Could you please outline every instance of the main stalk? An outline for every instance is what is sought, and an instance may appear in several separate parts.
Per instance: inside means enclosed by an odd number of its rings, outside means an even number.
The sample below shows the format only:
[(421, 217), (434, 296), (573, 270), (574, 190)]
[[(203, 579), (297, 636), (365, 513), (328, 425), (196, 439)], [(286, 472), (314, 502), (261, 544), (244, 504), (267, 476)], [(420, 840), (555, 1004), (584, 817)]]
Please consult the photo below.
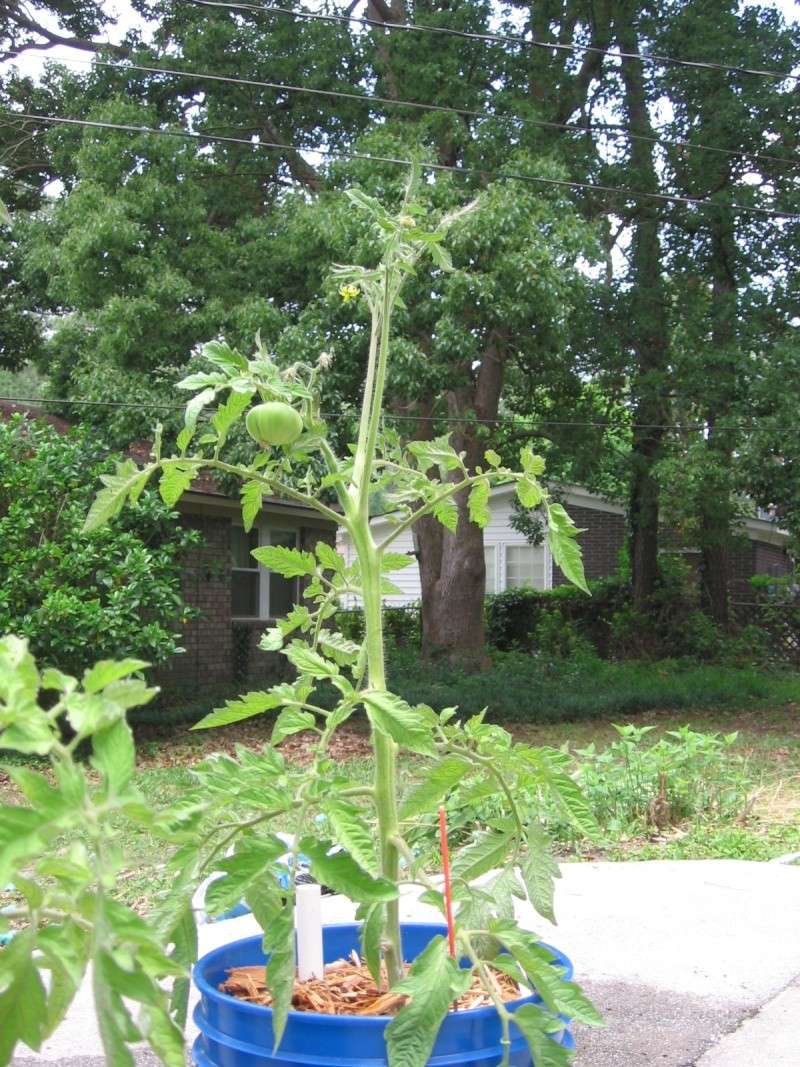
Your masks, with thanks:
[[(393, 301), (393, 278), (390, 264), (385, 263), (380, 296), (372, 306), (373, 320), (365, 389), (350, 498), (353, 513), (352, 536), (360, 566), (364, 614), (368, 689), (375, 691), (386, 691), (386, 678), (383, 633), (383, 608), (381, 594), (381, 559), (369, 527), (369, 493), (381, 415), (388, 358), (390, 320)], [(398, 881), (400, 870), (400, 856), (395, 843), (399, 835), (399, 823), (397, 797), (397, 744), (388, 736), (373, 726), (372, 741), (375, 763), (373, 787), (378, 826), (381, 876), (394, 883)], [(389, 985), (399, 980), (402, 974), (402, 952), (399, 917), (399, 901), (386, 904), (382, 942)]]

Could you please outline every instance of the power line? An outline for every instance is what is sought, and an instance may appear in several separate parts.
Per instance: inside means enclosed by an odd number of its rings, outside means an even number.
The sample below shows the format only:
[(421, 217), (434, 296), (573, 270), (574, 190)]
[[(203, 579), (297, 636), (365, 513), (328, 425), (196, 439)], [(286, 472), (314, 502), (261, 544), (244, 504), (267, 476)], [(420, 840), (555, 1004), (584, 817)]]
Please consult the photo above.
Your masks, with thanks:
[[(388, 421), (398, 422), (433, 423), (453, 425), (485, 425), (495, 427), (505, 425), (519, 426), (533, 433), (540, 427), (560, 427), (564, 428), (587, 427), (610, 429), (652, 429), (694, 432), (705, 431), (708, 425), (704, 422), (688, 423), (641, 423), (624, 421), (619, 423), (599, 420), (547, 420), (537, 419), (533, 425), (524, 416), (509, 416), (499, 415), (495, 420), (443, 415), (439, 416), (405, 415), (385, 412), (382, 417)], [(0, 403), (39, 405), (44, 404), (85, 407), (97, 407), (143, 411), (183, 411), (184, 405), (95, 400), (83, 398), (72, 399), (62, 398), (29, 398), (0, 396)], [(795, 428), (793, 424), (770, 424), (764, 427), (752, 421), (727, 424), (715, 423), (715, 429), (721, 431), (743, 430), (751, 431)], [(321, 417), (330, 421), (356, 419), (359, 412), (321, 412)], [(217, 410), (209, 406), (208, 411)]]
[(725, 208), (732, 211), (788, 220), (800, 218), (800, 213), (733, 203), (722, 203), (712, 200), (675, 194), (658, 193), (563, 179), (548, 178), (509, 171), (490, 171), (475, 167), (462, 167), (359, 152), (342, 152), (326, 148), (312, 148), (286, 143), (247, 139), (209, 133), (166, 129), (34, 113), (5, 111), (0, 113), (4, 118), (97, 129), (105, 129), (139, 134), (177, 137), (181, 139), (214, 143), (243, 145), (252, 149), (261, 149), (300, 153), (307, 152), (340, 161), (359, 160), (409, 167), (417, 165), (424, 170), (488, 179), (513, 180), (552, 187), (576, 189), (589, 192), (619, 195), (626, 198), (656, 200), (663, 203), (679, 203), (696, 207)]
[[(602, 133), (616, 138), (651, 143), (664, 148), (707, 152), (735, 158), (746, 158), (756, 161), (773, 162), (790, 166), (800, 166), (800, 160), (741, 149), (730, 149), (682, 140), (669, 139), (634, 133), (620, 123), (594, 123), (582, 126), (569, 123), (515, 116), (505, 116), (486, 111), (391, 98), (369, 94), (323, 89), (277, 82), (133, 63), (128, 61), (116, 62), (99, 59), (81, 59), (77, 57), (66, 57), (56, 61), (91, 67), (97, 66), (122, 72), (131, 71), (182, 77), (197, 80), (252, 87), (364, 103), (374, 106), (406, 108), (432, 113), (441, 113), (493, 121), (514, 120), (524, 126), (563, 130), (574, 133)], [(52, 61), (47, 55), (25, 57), (44, 62)], [(9, 58), (19, 58), (23, 53), (9, 53)]]
[(511, 44), (551, 51), (605, 55), (615, 59), (632, 59), (645, 63), (673, 65), (694, 69), (702, 69), (770, 78), (782, 81), (791, 80), (800, 80), (800, 75), (767, 69), (754, 68), (708, 61), (694, 61), (652, 53), (636, 53), (607, 49), (589, 45), (570, 45), (558, 42), (540, 41), (513, 35), (474, 32), (445, 27), (429, 26), (412, 23), (395, 23), (343, 14), (335, 15), (292, 10), (273, 5), (232, 2), (225, 0), (184, 0), (192, 5), (241, 11), (260, 12), (331, 23), (352, 23), (384, 30), (429, 33), (492, 43)]

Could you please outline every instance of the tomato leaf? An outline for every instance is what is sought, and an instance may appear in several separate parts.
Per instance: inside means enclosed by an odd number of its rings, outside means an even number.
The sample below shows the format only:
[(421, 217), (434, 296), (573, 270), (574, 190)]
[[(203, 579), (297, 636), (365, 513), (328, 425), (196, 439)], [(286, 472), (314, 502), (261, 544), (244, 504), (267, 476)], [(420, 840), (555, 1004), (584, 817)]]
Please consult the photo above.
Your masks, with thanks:
[(378, 728), (408, 750), (426, 755), (435, 755), (436, 751), (433, 741), (433, 732), (430, 718), (421, 707), (412, 707), (401, 698), (384, 690), (367, 690), (362, 695), (362, 699), (371, 719)]
[(468, 988), (471, 978), (470, 971), (461, 970), (449, 954), (446, 940), (440, 935), (432, 940), (413, 963), (407, 976), (394, 986), (392, 992), (408, 994), (411, 999), (386, 1028), (386, 1043), (392, 1067), (423, 1067), (428, 1063), (438, 1031), (454, 1000)]
[(321, 841), (317, 838), (307, 837), (300, 841), (300, 851), (311, 860), (311, 874), (321, 883), (359, 903), (379, 903), (396, 899), (398, 895), (398, 888), (384, 878), (375, 878), (362, 868), (351, 856), (344, 852), (330, 853), (331, 843)]

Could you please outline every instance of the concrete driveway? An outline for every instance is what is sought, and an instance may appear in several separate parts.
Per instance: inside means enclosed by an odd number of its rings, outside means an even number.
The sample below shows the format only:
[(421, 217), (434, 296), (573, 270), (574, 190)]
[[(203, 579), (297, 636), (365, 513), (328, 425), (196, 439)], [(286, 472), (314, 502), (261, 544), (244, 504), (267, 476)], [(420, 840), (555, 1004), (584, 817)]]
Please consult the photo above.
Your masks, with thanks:
[[(519, 912), (526, 925), (566, 952), (575, 964), (576, 976), (606, 1016), (607, 1028), (599, 1032), (578, 1027), (576, 1067), (785, 1067), (800, 1065), (796, 1033), (800, 1010), (800, 867), (733, 861), (565, 864), (556, 897), (558, 927), (553, 927), (523, 907)], [(63, 1025), (37, 1056), (20, 1048), (13, 1067), (59, 1064), (63, 1067), (100, 1067), (104, 1062), (94, 1020), (89, 987), (83, 988)], [(256, 931), (251, 916), (203, 927), (202, 951)], [(336, 897), (324, 899), (326, 921), (343, 921), (352, 917), (350, 903)], [(404, 918), (437, 917), (409, 897), (403, 901)], [(137, 1053), (139, 1067), (158, 1064), (149, 1052)]]

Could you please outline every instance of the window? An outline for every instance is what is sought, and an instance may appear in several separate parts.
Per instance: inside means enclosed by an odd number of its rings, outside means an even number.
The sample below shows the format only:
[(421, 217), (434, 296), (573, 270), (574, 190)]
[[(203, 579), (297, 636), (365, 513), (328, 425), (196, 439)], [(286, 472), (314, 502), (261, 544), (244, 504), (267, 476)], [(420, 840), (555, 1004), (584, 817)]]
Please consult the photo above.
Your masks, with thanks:
[(297, 536), (295, 531), (269, 528), (265, 526), (255, 527), (247, 534), (242, 527), (232, 526), (231, 614), (235, 618), (277, 618), (287, 613), (299, 598), (298, 579), (287, 579), (258, 564), (251, 554), (254, 548), (266, 545), (296, 547)]
[(506, 545), (506, 588), (515, 588), (526, 587), (540, 589), (547, 588), (546, 563), (546, 552), (544, 546), (525, 545)]
[(260, 567), (250, 553), (259, 546), (259, 532), (255, 527), (247, 534), (242, 527), (234, 526), (232, 530), (232, 547), (231, 612), (234, 617), (259, 617), (260, 574)]
[(484, 545), (484, 556), (486, 577), (485, 578), (485, 594), (492, 594), (497, 592), (497, 570), (496, 557), (497, 553), (496, 546), (492, 545)]

